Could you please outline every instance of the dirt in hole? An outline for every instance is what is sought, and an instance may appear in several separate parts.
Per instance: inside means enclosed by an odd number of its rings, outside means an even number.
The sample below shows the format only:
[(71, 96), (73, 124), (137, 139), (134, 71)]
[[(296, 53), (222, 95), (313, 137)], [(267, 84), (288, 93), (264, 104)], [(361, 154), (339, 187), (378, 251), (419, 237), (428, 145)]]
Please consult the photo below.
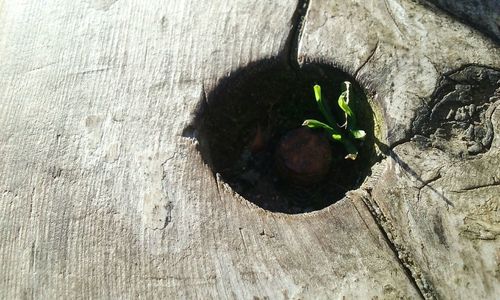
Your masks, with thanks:
[[(192, 127), (196, 130), (201, 154), (214, 173), (219, 173), (224, 181), (236, 192), (246, 199), (269, 211), (295, 214), (321, 209), (343, 198), (347, 191), (357, 188), (368, 174), (371, 166), (377, 160), (374, 147), (373, 122), (373, 112), (362, 89), (348, 74), (327, 65), (315, 64), (304, 65), (299, 72), (271, 61), (257, 63), (235, 72), (220, 81), (216, 88), (202, 100)], [(320, 131), (304, 132), (298, 130), (305, 119), (313, 119), (324, 120), (318, 109), (314, 96), (313, 86), (318, 83), (322, 88), (323, 97), (330, 103), (330, 108), (335, 108), (340, 92), (341, 83), (346, 80), (353, 83), (353, 90), (351, 106), (357, 115), (358, 127), (366, 131), (367, 135), (366, 139), (358, 144), (359, 156), (355, 161), (344, 159), (346, 153), (341, 144), (332, 142)], [(296, 143), (303, 153), (292, 154), (311, 166), (305, 166), (311, 170), (326, 173), (316, 178), (303, 180), (287, 170), (283, 171), (283, 163), (278, 160), (286, 154), (280, 153), (279, 147), (287, 149), (283, 143)], [(344, 119), (343, 112), (334, 109), (335, 119), (341, 124)], [(306, 136), (307, 142), (301, 142), (302, 136)], [(327, 164), (326, 171), (320, 164)], [(324, 160), (316, 164), (315, 159)], [(324, 147), (318, 151), (316, 147)]]

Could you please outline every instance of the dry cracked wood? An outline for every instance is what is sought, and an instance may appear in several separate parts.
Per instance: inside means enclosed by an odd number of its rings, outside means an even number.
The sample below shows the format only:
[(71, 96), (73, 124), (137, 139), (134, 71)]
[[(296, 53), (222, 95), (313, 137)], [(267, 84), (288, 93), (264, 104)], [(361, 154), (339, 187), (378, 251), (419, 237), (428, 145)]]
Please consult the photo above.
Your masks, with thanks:
[(367, 297), (418, 298), (418, 293), (361, 199), (354, 196), (319, 212), (295, 216), (272, 214), (242, 200), (215, 179), (196, 149), (196, 141), (181, 135), (204, 91), (232, 71), (253, 61), (273, 57), (286, 61), (297, 3), (293, 1), (172, 1), (54, 1), (46, 3), (6, 0), (0, 4), (0, 86), (0, 239), (0, 298), (210, 298), (219, 299)]
[(312, 2), (308, 11), (300, 45), (299, 57), (302, 62), (310, 62), (325, 61), (333, 64), (353, 75), (373, 94), (376, 101), (382, 103), (381, 107), (387, 130), (383, 139), (392, 144), (405, 139), (411, 131), (411, 126), (417, 110), (425, 104), (426, 98), (431, 95), (441, 74), (454, 70), (466, 64), (482, 64), (496, 67), (500, 66), (500, 51), (497, 46), (466, 26), (443, 15), (438, 15), (411, 1), (384, 0), (382, 1)]
[(401, 260), (410, 271), (425, 298), (463, 299), (470, 298), (495, 299), (500, 293), (500, 268), (499, 211), (500, 197), (498, 165), (499, 161), (498, 124), (500, 117), (498, 110), (500, 87), (500, 50), (496, 44), (465, 25), (437, 11), (433, 12), (411, 1), (381, 1), (311, 2), (304, 27), (299, 53), (302, 62), (329, 61), (355, 75), (371, 94), (380, 111), (377, 117), (380, 121), (380, 150), (389, 157), (373, 169), (373, 174), (358, 193), (362, 196), (393, 244)]

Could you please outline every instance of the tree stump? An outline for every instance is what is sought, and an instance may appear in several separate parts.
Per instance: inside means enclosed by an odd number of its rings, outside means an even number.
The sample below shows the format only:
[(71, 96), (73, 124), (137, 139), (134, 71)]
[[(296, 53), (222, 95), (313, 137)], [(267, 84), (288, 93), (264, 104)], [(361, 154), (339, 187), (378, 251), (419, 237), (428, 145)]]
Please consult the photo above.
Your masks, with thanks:
[[(0, 266), (0, 299), (37, 298), (300, 299), (360, 298), (407, 299), (496, 299), (500, 293), (500, 139), (500, 54), (498, 29), (495, 25), (497, 0), (485, 1), (473, 12), (461, 1), (416, 1), (404, 0), (364, 1), (192, 1), (56, 0), (46, 3), (0, 0)], [(218, 106), (219, 93), (239, 93), (230, 89), (258, 73), (264, 83), (277, 79), (283, 92), (287, 82), (300, 82), (302, 69), (312, 68), (319, 78), (329, 78), (320, 65), (350, 76), (365, 94), (372, 113), (363, 115), (363, 122), (371, 125), (369, 171), (323, 208), (290, 214), (270, 211), (244, 197), (218, 168), (206, 129)], [(219, 131), (237, 130), (258, 141), (275, 137), (263, 127), (248, 128), (247, 124), (264, 124), (268, 119), (259, 119), (274, 102), (257, 107), (259, 90), (249, 91), (234, 101), (248, 105), (232, 112)], [(269, 67), (284, 70), (283, 77), (265, 75)], [(229, 152), (219, 157), (237, 157), (241, 152)]]

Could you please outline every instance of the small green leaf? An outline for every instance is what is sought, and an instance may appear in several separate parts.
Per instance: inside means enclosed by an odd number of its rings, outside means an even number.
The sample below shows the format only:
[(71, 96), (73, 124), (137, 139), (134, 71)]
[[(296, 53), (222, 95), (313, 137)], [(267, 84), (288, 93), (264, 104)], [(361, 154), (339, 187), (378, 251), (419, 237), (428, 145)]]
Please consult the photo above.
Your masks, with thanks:
[(350, 101), (350, 90), (351, 86), (350, 82), (345, 81), (342, 85), (343, 92), (342, 93), (338, 100), (339, 107), (343, 110), (345, 114), (346, 120), (344, 125), (349, 132), (350, 135), (355, 139), (364, 139), (366, 135), (365, 131), (357, 129), (355, 113), (352, 110), (349, 105)]
[(343, 92), (340, 96), (338, 100), (338, 104), (340, 108), (344, 111), (347, 117), (353, 117), (354, 115), (353, 111), (351, 109), (348, 105), (348, 101), (346, 100), (347, 96), (347, 92)]
[(308, 119), (303, 122), (302, 126), (306, 126), (310, 128), (321, 128), (329, 130), (333, 130), (330, 126), (320, 121), (312, 119)]
[(314, 88), (315, 97), (320, 111), (323, 115), (328, 123), (333, 127), (335, 123), (334, 118), (329, 107), (326, 102), (323, 101), (321, 92), (321, 88), (319, 85), (315, 85)]
[(332, 134), (331, 137), (334, 141), (342, 142), (342, 136), (339, 134)]
[(366, 136), (366, 132), (363, 130), (350, 130), (350, 133), (353, 138), (358, 139), (364, 139)]
[(314, 87), (313, 87), (315, 95), (316, 101), (321, 101), (322, 97), (321, 96), (321, 87), (318, 85), (314, 85)]
[(328, 125), (320, 121), (312, 119), (308, 119), (303, 122), (302, 126), (307, 126), (308, 128), (317, 129), (323, 129), (325, 130), (331, 135), (341, 136), (340, 132)]
[[(345, 127), (345, 131), (341, 131), (339, 130), (327, 102), (323, 101), (320, 85), (316, 85), (313, 87), (316, 101), (319, 109), (322, 114), (326, 119), (326, 123), (312, 119), (305, 120), (302, 125), (314, 129), (320, 129), (325, 130), (333, 141), (341, 143), (344, 147), (347, 153), (345, 159), (355, 160), (358, 154), (358, 150), (354, 145), (349, 137), (356, 139), (364, 139), (367, 133), (363, 130), (356, 129), (356, 122), (354, 112), (349, 106), (350, 98), (350, 90), (351, 86), (350, 82), (347, 81), (342, 84), (342, 92), (338, 100), (338, 105), (344, 113), (346, 119), (345, 124), (341, 127)], [(342, 132), (346, 132), (348, 136), (343, 136)]]
[(323, 129), (327, 131), (330, 137), (333, 141), (341, 143), (349, 154), (344, 158), (353, 160), (356, 159), (358, 152), (356, 148), (349, 139), (342, 136), (342, 134), (328, 125), (320, 121), (312, 119), (309, 119), (304, 121), (302, 125), (314, 129)]

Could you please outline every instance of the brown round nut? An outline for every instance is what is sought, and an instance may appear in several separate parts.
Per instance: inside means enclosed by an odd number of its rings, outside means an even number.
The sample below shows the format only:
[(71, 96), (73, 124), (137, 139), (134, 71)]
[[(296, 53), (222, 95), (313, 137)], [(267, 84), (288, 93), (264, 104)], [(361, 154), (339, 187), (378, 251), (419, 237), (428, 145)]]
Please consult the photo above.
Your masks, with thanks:
[(332, 159), (332, 152), (330, 144), (328, 140), (325, 136), (306, 127), (302, 127), (289, 132), (281, 138), (275, 152), (276, 169), (278, 174), (284, 179), (294, 184), (307, 185), (321, 181), (329, 171)]

